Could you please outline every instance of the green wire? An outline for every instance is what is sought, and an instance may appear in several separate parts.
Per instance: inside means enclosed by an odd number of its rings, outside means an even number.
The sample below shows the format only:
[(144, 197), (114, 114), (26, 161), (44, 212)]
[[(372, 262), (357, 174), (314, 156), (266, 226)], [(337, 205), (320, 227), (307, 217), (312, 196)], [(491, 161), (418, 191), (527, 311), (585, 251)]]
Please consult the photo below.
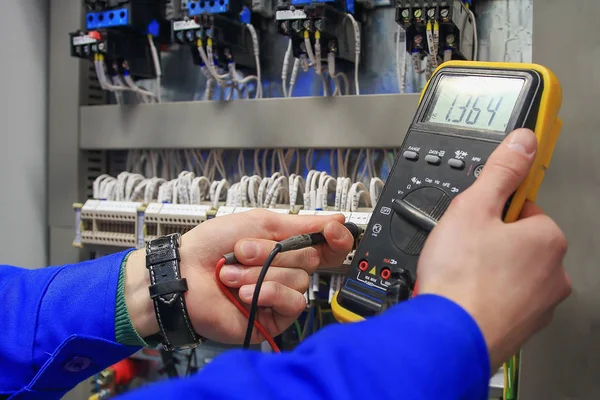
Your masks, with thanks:
[(294, 324), (297, 334), (299, 342), (300, 341), (302, 337), (302, 333), (300, 325), (298, 321), (296, 320), (295, 319)]
[(513, 373), (514, 367), (513, 362), (513, 358), (511, 357), (507, 364), (508, 376), (508, 384), (507, 399), (505, 400), (513, 400), (515, 399), (514, 394), (514, 386)]
[(323, 314), (322, 309), (319, 305), (318, 309), (319, 325), (319, 329), (323, 328)]

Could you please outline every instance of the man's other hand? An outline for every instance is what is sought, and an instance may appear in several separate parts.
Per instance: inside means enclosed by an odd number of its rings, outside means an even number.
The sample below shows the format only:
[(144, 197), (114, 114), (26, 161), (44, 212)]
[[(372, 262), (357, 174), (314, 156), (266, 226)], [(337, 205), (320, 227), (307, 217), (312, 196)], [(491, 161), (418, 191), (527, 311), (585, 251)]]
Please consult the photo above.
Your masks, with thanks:
[(555, 307), (571, 293), (570, 281), (563, 267), (563, 259), (567, 250), (566, 238), (558, 226), (535, 204), (526, 202), (518, 222), (504, 223), (501, 216), (506, 203), (526, 177), (535, 157), (537, 142), (534, 133), (525, 129), (519, 129), (509, 135), (491, 156), (477, 181), (467, 190), (456, 198), (429, 237), (421, 255), (418, 266), (419, 294), (429, 293), (444, 296), (462, 306), (477, 322), (485, 338), (489, 352), (493, 372), (515, 352), (535, 333), (550, 323)]

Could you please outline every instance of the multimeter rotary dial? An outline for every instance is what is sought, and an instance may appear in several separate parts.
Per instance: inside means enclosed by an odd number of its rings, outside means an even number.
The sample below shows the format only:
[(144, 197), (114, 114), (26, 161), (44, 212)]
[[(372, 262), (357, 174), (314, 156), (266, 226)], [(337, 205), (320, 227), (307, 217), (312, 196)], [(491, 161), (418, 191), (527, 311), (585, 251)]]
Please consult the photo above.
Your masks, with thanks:
[[(428, 232), (418, 227), (396, 213), (393, 213), (390, 228), (390, 234), (393, 244), (401, 251), (409, 255), (418, 255), (423, 247), (428, 234)], [(438, 220), (443, 214), (451, 202), (451, 198), (441, 189), (434, 187), (423, 187), (408, 193), (402, 200), (407, 203), (418, 209), (423, 213), (433, 219)]]

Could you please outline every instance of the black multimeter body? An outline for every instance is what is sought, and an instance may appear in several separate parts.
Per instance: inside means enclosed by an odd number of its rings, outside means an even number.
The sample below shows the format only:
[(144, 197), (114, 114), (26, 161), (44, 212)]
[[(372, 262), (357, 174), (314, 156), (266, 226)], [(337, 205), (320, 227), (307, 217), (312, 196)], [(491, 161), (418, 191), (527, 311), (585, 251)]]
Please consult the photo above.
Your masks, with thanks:
[[(418, 258), (429, 232), (395, 211), (394, 203), (401, 200), (435, 221), (441, 217), (453, 199), (471, 185), (479, 175), (489, 156), (508, 133), (519, 127), (535, 129), (544, 81), (536, 70), (473, 68), (441, 68), (429, 83), (385, 186), (375, 207), (371, 219), (356, 253), (344, 284), (335, 301), (343, 308), (359, 316), (366, 317), (378, 314), (385, 307), (387, 290), (391, 283), (390, 277), (400, 270), (408, 271), (411, 276), (411, 284), (415, 281)], [(515, 85), (521, 88), (506, 101), (515, 105), (500, 117), (497, 110), (510, 104), (496, 105), (501, 99), (488, 96), (479, 100), (479, 104), (474, 104), (476, 96), (461, 95), (461, 89), (457, 86), (452, 90), (447, 87), (458, 83), (462, 84), (483, 85), (488, 84)], [(453, 94), (447, 99), (437, 98), (449, 92)], [(486, 129), (485, 125), (489, 120), (495, 129)], [(439, 101), (444, 101), (446, 105), (438, 110)]]

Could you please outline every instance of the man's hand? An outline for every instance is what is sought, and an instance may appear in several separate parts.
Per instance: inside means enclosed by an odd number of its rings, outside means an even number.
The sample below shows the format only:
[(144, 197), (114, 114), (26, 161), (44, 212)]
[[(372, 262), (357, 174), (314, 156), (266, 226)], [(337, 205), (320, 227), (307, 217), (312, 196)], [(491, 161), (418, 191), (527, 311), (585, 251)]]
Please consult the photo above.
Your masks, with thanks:
[(418, 266), (419, 292), (437, 294), (453, 300), (467, 311), (477, 322), (485, 338), (488, 348), (493, 372), (532, 336), (551, 321), (555, 307), (571, 293), (571, 285), (562, 264), (567, 248), (565, 236), (558, 226), (533, 203), (526, 202), (519, 221), (507, 224), (502, 221), (502, 212), (507, 201), (526, 177), (535, 155), (537, 143), (534, 133), (525, 129), (519, 129), (511, 134), (491, 156), (478, 180), (467, 190), (456, 198), (429, 237), (420, 258)]
[[(328, 244), (280, 254), (275, 258), (263, 284), (258, 303), (261, 308), (257, 317), (271, 335), (278, 335), (294, 322), (307, 305), (303, 294), (309, 287), (309, 275), (320, 266), (339, 266), (352, 249), (353, 237), (343, 225), (344, 219), (342, 215), (319, 217), (280, 215), (264, 209), (217, 218), (203, 223), (181, 237), (181, 276), (187, 279), (189, 289), (185, 296), (188, 311), (196, 332), (204, 337), (226, 343), (242, 343), (248, 321), (220, 290), (215, 282), (215, 266), (222, 256), (235, 250), (236, 257), (242, 265), (224, 266), (220, 275), (222, 282), (234, 289), (239, 289), (238, 294), (243, 304), (250, 305), (254, 289), (261, 267), (276, 242), (298, 234), (324, 231)], [(145, 337), (158, 332), (158, 326), (148, 291), (149, 279), (145, 264), (145, 250), (138, 250), (130, 255), (127, 263), (125, 293), (127, 306), (134, 326), (141, 336)], [(253, 342), (264, 340), (255, 330)]]

